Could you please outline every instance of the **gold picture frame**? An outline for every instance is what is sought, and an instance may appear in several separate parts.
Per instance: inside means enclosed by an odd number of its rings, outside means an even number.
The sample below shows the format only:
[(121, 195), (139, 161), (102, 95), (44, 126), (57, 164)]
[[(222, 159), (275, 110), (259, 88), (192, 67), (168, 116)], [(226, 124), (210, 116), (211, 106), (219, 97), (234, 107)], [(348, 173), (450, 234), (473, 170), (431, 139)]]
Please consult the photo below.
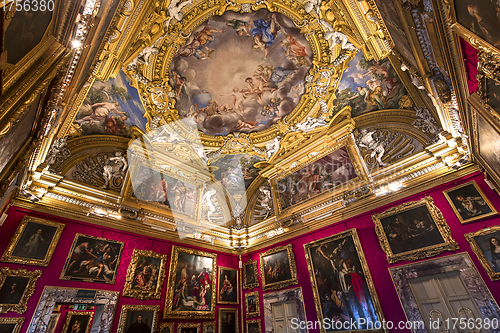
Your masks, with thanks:
[(228, 320), (229, 316), (225, 316), (225, 314), (229, 314), (231, 313), (233, 314), (234, 326), (235, 328), (234, 333), (239, 333), (238, 320), (239, 322), (238, 313), (238, 309), (236, 308), (219, 308), (218, 311), (218, 333), (223, 333), (227, 331), (224, 328), (225, 325), (233, 325), (232, 323), (228, 323)]
[[(320, 321), (324, 320), (324, 310), (322, 306), (326, 301), (320, 294), (316, 277), (318, 273), (326, 284), (328, 280), (323, 271), (318, 264), (319, 260), (323, 261), (324, 267), (333, 268), (338, 251), (353, 249), (354, 251), (350, 253), (349, 259), (344, 259), (350, 261), (352, 266), (348, 267), (344, 262), (345, 269), (358, 276), (360, 281), (364, 282), (368, 290), (368, 295), (364, 295), (366, 304), (362, 304), (363, 309), (369, 309), (368, 296), (370, 297), (373, 308), (364, 313), (368, 316), (376, 315), (376, 321), (382, 322), (384, 318), (382, 310), (364, 254), (356, 229), (353, 228), (340, 233), (311, 242), (304, 245), (305, 254), (310, 277), (317, 314)], [(340, 289), (335, 295), (343, 306), (347, 306), (347, 298), (338, 296), (339, 293), (346, 293)], [(370, 331), (383, 332), (383, 329), (374, 330), (372, 329), (360, 329), (351, 331), (356, 332)], [(326, 333), (325, 328), (321, 327), (321, 332)], [(371, 318), (365, 318), (366, 320), (376, 322)], [(358, 318), (350, 318), (357, 322)], [(337, 271), (342, 270), (337, 266)], [(325, 249), (322, 247), (327, 247), (329, 252)]]
[(20, 333), (21, 331), (22, 326), (25, 320), (25, 318), (23, 317), (0, 317), (0, 325), (10, 325), (15, 324), (15, 326), (12, 332), (10, 333)]
[[(243, 288), (246, 289), (250, 289), (257, 288), (259, 285), (258, 262), (259, 261), (250, 259), (251, 260), (249, 260), (243, 264)], [(253, 271), (254, 272), (250, 271), (246, 271), (248, 270), (250, 266)], [(249, 275), (251, 276), (246, 276)], [(252, 281), (253, 278), (253, 283)]]
[(189, 329), (196, 328), (197, 330), (197, 332), (195, 333), (200, 333), (200, 323), (179, 323), (177, 326), (177, 333), (182, 333), (182, 330), (185, 328), (191, 328)]
[[(239, 270), (231, 268), (218, 266), (220, 267), (217, 267), (218, 271), (217, 290), (217, 304), (239, 304)], [(229, 273), (230, 277), (226, 279), (226, 278)]]
[[(52, 313), (50, 317), (49, 323), (47, 325), (47, 329), (46, 333), (54, 333), (56, 329), (60, 319), (61, 313)], [(55, 311), (55, 308), (54, 309)]]
[[(390, 208), (382, 213), (372, 215), (377, 235), (382, 248), (386, 254), (389, 264), (402, 260), (411, 261), (425, 258), (437, 255), (445, 251), (455, 251), (459, 249), (458, 245), (452, 237), (451, 231), (444, 218), (441, 212), (435, 205), (432, 197), (426, 196), (420, 200), (408, 202), (402, 204), (395, 207)], [(430, 244), (419, 247), (424, 241)], [(410, 229), (410, 219), (414, 220)], [(399, 220), (408, 221), (405, 223)], [(404, 215), (411, 211), (409, 215)]]
[[(463, 224), (475, 221), (498, 214), (498, 213), (493, 206), (487, 197), (475, 181), (472, 181), (462, 184), (451, 189), (442, 191), (460, 222)], [(461, 201), (467, 201), (465, 200), (472, 195), (476, 202), (475, 206), (471, 201), (468, 205), (467, 202), (463, 203), (464, 207), (463, 210), (456, 206), (461, 202), (458, 197), (466, 199)], [(489, 212), (485, 212), (480, 215), (474, 212), (470, 212), (471, 209), (477, 210), (477, 206), (482, 206), (481, 210), (489, 210)], [(463, 214), (474, 214), (469, 218), (464, 218)], [(477, 194), (482, 199), (477, 199)], [(484, 204), (480, 203), (484, 201)]]
[(493, 237), (497, 240), (497, 244), (500, 239), (500, 226), (495, 226), (488, 228), (477, 231), (465, 234), (464, 237), (469, 243), (473, 251), (476, 255), (492, 281), (500, 280), (500, 256), (493, 252), (492, 246), (496, 246), (492, 242)]
[[(259, 317), (260, 315), (260, 307), (259, 292), (253, 292), (245, 294), (245, 301), (246, 317), (248, 318)], [(249, 306), (249, 301), (251, 300), (254, 299), (254, 303), (255, 311), (250, 311), (252, 310)]]
[[(203, 332), (201, 333), (216, 333), (216, 329), (217, 329), (215, 321), (207, 321), (203, 322)], [(212, 331), (208, 331), (209, 327), (212, 327)]]
[(128, 318), (130, 312), (140, 312), (144, 319), (144, 313), (149, 312), (153, 312), (151, 318), (151, 333), (156, 332), (158, 320), (158, 313), (160, 309), (160, 305), (123, 305), (121, 311), (117, 333), (126, 333), (128, 328), (127, 323), (131, 321)]
[[(47, 267), (49, 264), (65, 225), (60, 223), (52, 222), (47, 220), (29, 216), (25, 216), (22, 220), (1, 259), (1, 261), (19, 264), (40, 266)], [(20, 254), (24, 252), (33, 253), (41, 252), (43, 243), (47, 241), (42, 237), (46, 234), (52, 234), (51, 238), (46, 250), (43, 258), (34, 258), (34, 255), (29, 256), (27, 255), (23, 256)], [(44, 226), (46, 227), (42, 229), (36, 226), (37, 233), (33, 233), (29, 230), (35, 225)], [(18, 250), (18, 247), (21, 240), (26, 242), (21, 246), (24, 248), (29, 248), (26, 250)], [(38, 230), (42, 231), (38, 237)]]
[(65, 324), (62, 330), (62, 333), (70, 333), (74, 324), (74, 321), (72, 325), (72, 319), (73, 321), (74, 317), (81, 316), (87, 316), (88, 318), (86, 326), (84, 329), (78, 332), (85, 333), (89, 333), (91, 328), (91, 325), (94, 314), (94, 312), (90, 311), (68, 311), (67, 316)]
[[(30, 271), (23, 269), (13, 270), (7, 267), (0, 267), (0, 315), (12, 311), (21, 314), (25, 313), (27, 309), (27, 303), (29, 299), (33, 294), (36, 286), (36, 282), (43, 272), (39, 270)], [(21, 292), (19, 289), (15, 290), (18, 285), (25, 286)], [(4, 290), (10, 287), (11, 293), (5, 294), (6, 290)]]
[[(161, 299), (161, 293), (165, 277), (165, 271), (166, 267), (167, 255), (159, 254), (153, 251), (149, 251), (134, 249), (132, 256), (132, 258), (127, 271), (127, 276), (122, 296), (126, 297), (130, 297), (143, 300), (148, 299)], [(144, 265), (143, 269), (145, 270), (149, 267), (150, 278), (147, 282), (142, 271), (138, 272), (141, 265)], [(147, 259), (151, 259), (147, 267), (142, 261)], [(139, 284), (138, 279), (144, 284), (143, 288), (135, 286)], [(142, 273), (143, 278), (139, 279)], [(151, 279), (156, 279), (156, 281), (152, 281)]]
[[(262, 328), (261, 319), (256, 319), (252, 320), (246, 320), (246, 333), (262, 333)], [(257, 330), (253, 330), (252, 327), (254, 324), (258, 324), (258, 326)]]
[[(158, 333), (174, 333), (174, 324), (176, 323), (166, 323), (164, 322), (159, 324)], [(164, 332), (165, 328), (166, 329), (168, 328), (169, 331), (168, 332)]]
[[(217, 263), (217, 254), (197, 250), (173, 246), (172, 250), (169, 273), (169, 277), (164, 312), (164, 319), (175, 318), (198, 319), (211, 319), (215, 317), (216, 292), (214, 286), (216, 285)], [(182, 300), (176, 296), (177, 304), (174, 304), (174, 298), (176, 291), (180, 294), (180, 290), (175, 288), (182, 288), (182, 281), (187, 278), (191, 279), (193, 275), (199, 276), (202, 273), (204, 268), (206, 275), (202, 278), (207, 282), (210, 281), (206, 289), (205, 295), (210, 292), (209, 298), (205, 298), (205, 303), (195, 307), (208, 307), (208, 310), (194, 310), (195, 303), (191, 304), (192, 310), (180, 310), (185, 305), (181, 305)], [(193, 264), (197, 272), (188, 271), (187, 267), (181, 269), (178, 266), (180, 260), (186, 264), (195, 260), (199, 263), (198, 267)], [(207, 271), (208, 264), (211, 264), (211, 273)], [(191, 277), (186, 277), (190, 273)]]
[[(260, 272), (262, 284), (262, 290), (273, 290), (282, 289), (291, 285), (298, 284), (297, 272), (294, 254), (292, 244), (287, 244), (289, 245), (276, 247), (269, 250), (263, 253), (259, 253), (260, 259)], [(271, 257), (272, 255), (275, 262), (279, 262), (284, 259), (288, 262), (289, 272), (285, 271), (285, 280), (270, 282), (275, 280), (267, 274), (266, 269), (267, 264), (266, 257)], [(286, 258), (279, 258), (278, 255), (283, 252), (287, 254)], [(290, 275), (290, 278), (286, 278), (287, 275)], [(266, 277), (268, 281), (266, 281)]]

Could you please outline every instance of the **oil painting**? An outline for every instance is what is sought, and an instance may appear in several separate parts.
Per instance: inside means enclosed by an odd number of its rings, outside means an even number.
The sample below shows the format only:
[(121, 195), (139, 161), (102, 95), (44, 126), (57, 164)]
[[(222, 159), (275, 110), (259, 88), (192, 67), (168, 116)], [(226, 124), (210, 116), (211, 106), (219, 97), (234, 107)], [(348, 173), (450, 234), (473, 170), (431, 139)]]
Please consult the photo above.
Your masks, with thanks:
[(22, 326), (26, 318), (22, 317), (0, 317), (0, 333), (20, 333), (21, 331)]
[(496, 173), (496, 178), (500, 177), (500, 147), (497, 143), (500, 139), (500, 135), (491, 124), (486, 121), (478, 112), (477, 115), (477, 137), (479, 154), (486, 162), (491, 169)]
[(239, 292), (238, 294), (239, 287), (238, 270), (224, 267), (218, 267), (218, 288), (217, 286), (218, 294), (218, 299), (217, 303), (222, 304), (239, 304)]
[(7, 267), (0, 267), (0, 315), (10, 311), (13, 311), (21, 314), (27, 311), (27, 303), (29, 298), (34, 294), (36, 282), (42, 273), (40, 270), (29, 271), (24, 269), (13, 270)]
[(200, 324), (198, 323), (179, 323), (177, 327), (177, 333), (200, 333)]
[(258, 273), (258, 262), (255, 260), (250, 259), (245, 264), (244, 262), (243, 270), (244, 274), (243, 287), (245, 289), (251, 289), (255, 288), (259, 286)]
[(381, 310), (356, 230), (351, 229), (341, 233), (309, 243), (304, 245), (316, 307), (317, 315), (320, 320), (329, 319), (332, 329), (322, 327), (322, 332), (333, 331), (335, 327), (343, 327), (345, 331), (353, 321), (358, 324), (357, 331), (369, 330), (366, 322), (380, 322), (384, 319), (381, 314)]
[(259, 253), (260, 259), (260, 270), (263, 290), (269, 290), (282, 289), (288, 286), (298, 283), (295, 261), (292, 244), (287, 244), (289, 245), (275, 247), (263, 253)]
[(212, 17), (195, 29), (186, 43), (177, 53), (170, 70), (170, 84), (176, 95), (176, 108), (182, 118), (192, 118), (200, 130), (209, 135), (225, 135), (237, 131), (247, 133), (266, 129), (290, 113), (297, 104), (304, 91), (304, 78), (311, 64), (312, 52), (309, 44), (291, 20), (281, 14), (262, 9), (256, 12), (248, 13), (226, 12), (223, 16)]
[(236, 192), (244, 192), (257, 177), (259, 169), (255, 167), (256, 163), (263, 161), (263, 159), (257, 156), (248, 154), (239, 154), (235, 155), (226, 155), (211, 163), (210, 170), (216, 180), (220, 181), (221, 185), (231, 193)]
[(470, 233), (464, 235), (476, 255), (492, 281), (500, 280), (500, 227), (496, 226)]
[(254, 292), (245, 294), (245, 301), (246, 317), (248, 318), (259, 317), (260, 315), (260, 309), (259, 292)]
[(334, 114), (338, 112), (346, 106), (350, 106), (352, 118), (368, 112), (385, 109), (398, 109), (400, 99), (408, 93), (392, 65), (387, 58), (377, 61), (365, 59), (361, 51), (349, 63), (349, 68), (345, 70), (340, 81), (333, 106)]
[(480, 1), (472, 0), (456, 0), (454, 1), (457, 20), (460, 24), (495, 47), (500, 49), (500, 28), (499, 30), (500, 21), (498, 15), (498, 4), (496, 0), (484, 0)]
[(89, 333), (90, 331), (94, 312), (88, 311), (71, 311), (66, 314), (66, 322), (63, 328), (62, 333)]
[(163, 323), (159, 324), (159, 333), (174, 333), (174, 324), (176, 323)]
[(239, 333), (238, 326), (238, 309), (234, 308), (218, 308), (218, 322), (219, 328), (218, 333)]
[(487, 102), (497, 113), (498, 114), (500, 114), (500, 84), (495, 81), (495, 80), (488, 78), (487, 77), (485, 81), (486, 86)]
[(165, 268), (167, 256), (156, 253), (157, 252), (134, 249), (127, 273), (127, 277), (122, 295), (126, 297), (131, 297), (142, 300), (149, 299), (160, 299), (165, 275)]
[(158, 320), (159, 305), (123, 305), (121, 313), (117, 333), (156, 333), (157, 324)]
[(357, 176), (351, 159), (345, 147), (343, 147), (323, 157), (301, 169), (277, 181), (278, 202), (282, 210), (284, 210), (292, 206), (331, 190), (337, 189), (350, 180)]
[(73, 122), (77, 132), (79, 132), (83, 135), (115, 135), (127, 137), (131, 137), (131, 131), (134, 126), (145, 133), (147, 120), (144, 115), (145, 111), (141, 101), (137, 90), (131, 86), (131, 79), (121, 70), (115, 78), (111, 78), (107, 81), (102, 81), (96, 80), (90, 89)]

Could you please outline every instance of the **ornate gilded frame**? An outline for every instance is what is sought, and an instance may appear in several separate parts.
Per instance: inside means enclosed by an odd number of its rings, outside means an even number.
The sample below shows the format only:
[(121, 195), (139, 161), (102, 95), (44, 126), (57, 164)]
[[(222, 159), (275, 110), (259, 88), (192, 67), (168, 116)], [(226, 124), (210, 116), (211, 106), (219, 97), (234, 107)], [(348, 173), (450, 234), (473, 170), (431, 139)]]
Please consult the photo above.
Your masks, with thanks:
[[(382, 213), (372, 215), (372, 219), (375, 225), (375, 229), (382, 248), (386, 254), (389, 263), (393, 263), (401, 260), (412, 261), (437, 255), (445, 251), (455, 251), (459, 249), (458, 245), (452, 237), (451, 231), (444, 218), (441, 212), (434, 204), (433, 197), (427, 196), (418, 201), (413, 201), (404, 203), (395, 207), (390, 208)], [(422, 206), (426, 207), (443, 239), (445, 243), (442, 243), (426, 247), (397, 254), (393, 254), (393, 253), (381, 222), (381, 219)]]
[[(293, 248), (292, 244), (287, 244), (289, 245), (283, 246), (275, 247), (263, 253), (259, 253), (260, 261), (260, 272), (262, 284), (262, 290), (273, 290), (282, 289), (291, 285), (298, 284), (297, 271), (295, 260), (295, 257), (293, 252)], [(287, 251), (288, 261), (290, 266), (291, 278), (287, 280), (283, 281), (266, 284), (265, 278), (264, 261), (265, 257), (284, 251)]]
[[(317, 315), (319, 320), (324, 320), (321, 306), (320, 297), (313, 267), (313, 263), (311, 253), (311, 248), (334, 241), (350, 237), (352, 237), (355, 247), (356, 253), (359, 259), (363, 272), (371, 299), (377, 315), (378, 321), (382, 322), (384, 318), (382, 310), (370, 272), (367, 263), (356, 229), (352, 228), (343, 232), (327, 237), (305, 244), (304, 243), (304, 248), (311, 284), (312, 286)], [(384, 332), (383, 328), (378, 330), (353, 330), (352, 332), (372, 331), (373, 332)], [(321, 332), (326, 333), (324, 327), (321, 327)]]
[(3, 324), (16, 324), (15, 328), (14, 329), (11, 333), (20, 333), (21, 331), (22, 326), (25, 320), (25, 318), (23, 317), (0, 317), (0, 325)]
[(47, 326), (47, 332), (45, 333), (54, 333), (59, 321), (61, 314), (62, 313), (52, 313), (50, 317), (50, 320)]
[(477, 68), (478, 72), (476, 76), (478, 83), (478, 89), (477, 94), (472, 94), (469, 99), (470, 104), (477, 107), (481, 107), (498, 123), (500, 123), (500, 110), (496, 110), (489, 104), (488, 93), (489, 95), (488, 84), (488, 80), (490, 80), (496, 85), (500, 85), (500, 54), (494, 54), (487, 50), (481, 50), (478, 55), (478, 64)]
[[(255, 291), (257, 292), (253, 292), (245, 294), (245, 301), (246, 317), (248, 318), (259, 317), (260, 315), (260, 307), (259, 292)], [(254, 312), (249, 312), (248, 301), (248, 297), (250, 297), (251, 296), (255, 296), (256, 304), (256, 311)]]
[[(214, 292), (213, 287), (216, 283), (217, 271), (217, 255), (214, 253), (205, 252), (203, 251), (173, 246), (172, 249), (169, 272), (169, 276), (167, 292), (165, 302), (164, 314), (163, 319), (175, 318), (196, 319), (211, 319), (215, 317), (216, 292)], [(178, 257), (179, 253), (184, 253), (192, 255), (204, 257), (212, 259), (212, 273), (211, 275), (212, 287), (211, 311), (172, 311), (176, 274), (176, 270), (178, 263)]]
[(262, 328), (261, 319), (254, 319), (252, 320), (247, 320), (245, 321), (246, 325), (246, 333), (250, 333), (249, 330), (249, 324), (256, 323), (258, 323), (258, 328), (259, 326), (258, 333), (262, 333)]
[(217, 333), (224, 333), (222, 330), (222, 314), (231, 312), (235, 314), (234, 318), (235, 320), (236, 328), (235, 333), (239, 333), (239, 325), (238, 308), (219, 308), (218, 311), (218, 329)]
[(153, 311), (153, 321), (151, 325), (151, 331), (154, 332), (156, 331), (158, 322), (158, 313), (160, 309), (160, 305), (123, 305), (121, 311), (117, 333), (125, 333), (125, 327), (129, 311)]
[[(40, 266), (47, 267), (49, 264), (65, 225), (61, 223), (52, 222), (47, 220), (29, 216), (25, 216), (22, 220), (2, 257), (0, 261), (21, 264)], [(57, 228), (46, 253), (44, 259), (38, 259), (14, 256), (13, 253), (21, 237), (27, 226), (31, 222)]]
[(90, 318), (87, 324), (87, 327), (80, 332), (83, 333), (89, 333), (92, 325), (91, 325), (94, 314), (94, 312), (88, 311), (71, 311), (67, 313), (67, 318), (64, 326), (62, 330), (63, 333), (69, 332), (71, 332), (67, 330), (72, 328), (69, 327), (71, 319), (73, 315), (88, 315)]
[(201, 333), (208, 333), (208, 327), (212, 326), (213, 329), (212, 333), (216, 333), (217, 328), (216, 326), (216, 322), (214, 321), (207, 321), (203, 322), (203, 332)]
[(469, 243), (473, 251), (476, 255), (492, 281), (500, 280), (500, 272), (495, 272), (491, 265), (488, 261), (485, 255), (477, 243), (474, 237), (482, 236), (494, 233), (500, 231), (500, 226), (495, 226), (480, 230), (479, 231), (468, 233), (464, 235), (465, 238)]
[(36, 282), (43, 272), (39, 270), (30, 271), (23, 269), (13, 270), (7, 267), (0, 267), (0, 289), (2, 288), (5, 282), (7, 277), (15, 277), (28, 278), (29, 280), (18, 304), (0, 304), (0, 314), (6, 313), (10, 311), (16, 312), (22, 314), (26, 312), (27, 308), (27, 303), (29, 299), (33, 294), (36, 286)]
[(70, 276), (65, 276), (66, 271), (71, 261), (72, 255), (79, 237), (83, 237), (101, 241), (110, 242), (110, 241), (115, 243), (121, 245), (120, 249), (117, 255), (117, 259), (115, 271), (112, 279), (108, 281), (101, 282), (101, 281), (96, 281), (100, 283), (114, 284), (116, 280), (117, 273), (121, 258), (125, 242), (123, 242), (92, 236), (77, 233), (74, 239), (64, 266), (60, 276), (60, 280), (81, 280), (87, 282), (96, 282), (94, 278), (82, 278)]
[[(498, 213), (487, 197), (475, 181), (471, 181), (464, 184), (455, 187), (448, 190), (443, 191), (443, 193), (460, 222), (460, 223), (464, 224), (495, 215), (499, 214)], [(464, 220), (458, 211), (455, 205), (450, 197), (448, 193), (463, 187), (468, 186), (471, 185), (477, 190), (480, 195), (492, 212), (482, 215)]]
[[(163, 288), (163, 284), (165, 277), (165, 271), (166, 267), (167, 255), (159, 254), (153, 251), (149, 251), (134, 249), (131, 261), (127, 270), (127, 275), (122, 296), (126, 297), (130, 297), (143, 300), (148, 299), (161, 299), (161, 292)], [(132, 289), (132, 284), (135, 277), (135, 271), (139, 263), (138, 261), (140, 256), (152, 258), (160, 260), (160, 266), (158, 269), (158, 279), (156, 285), (154, 289), (149, 291), (145, 290), (136, 290)]]
[(230, 304), (235, 305), (239, 304), (240, 295), (239, 288), (239, 269), (230, 268), (226, 267), (218, 266), (217, 269), (218, 270), (217, 277), (218, 277), (217, 281), (218, 283), (222, 281), (223, 281), (221, 275), (224, 269), (225, 270), (232, 271), (236, 272), (236, 286), (233, 286), (233, 288), (236, 292), (236, 302), (221, 301), (220, 298), (219, 291), (220, 293), (219, 284), (217, 284), (217, 303), (220, 304)]
[(160, 323), (158, 327), (158, 333), (165, 333), (162, 331), (166, 328), (170, 329), (168, 333), (174, 333), (174, 324), (176, 323), (167, 323), (163, 322), (165, 323)]
[(200, 333), (200, 323), (179, 323), (177, 326), (177, 333), (182, 333), (182, 329), (185, 328), (197, 328), (197, 333)]
[[(242, 277), (243, 281), (243, 288), (246, 289), (250, 289), (257, 288), (259, 285), (258, 263), (258, 262), (259, 261), (250, 259), (251, 260), (249, 260), (243, 264), (243, 274), (244, 276)], [(246, 267), (250, 265), (253, 265), (254, 271), (254, 273), (255, 283), (249, 284), (247, 284), (246, 277)]]

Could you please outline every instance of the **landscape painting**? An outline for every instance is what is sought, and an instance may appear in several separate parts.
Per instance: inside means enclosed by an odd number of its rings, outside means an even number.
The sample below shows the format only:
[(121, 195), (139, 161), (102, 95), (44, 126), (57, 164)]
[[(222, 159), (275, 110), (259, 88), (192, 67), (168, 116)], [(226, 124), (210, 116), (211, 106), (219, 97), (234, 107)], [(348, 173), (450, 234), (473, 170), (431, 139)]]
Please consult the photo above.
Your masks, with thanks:
[(336, 99), (333, 106), (334, 114), (338, 112), (347, 105), (351, 106), (351, 116), (355, 117), (368, 112), (385, 109), (398, 109), (400, 100), (407, 92), (404, 86), (390, 62), (387, 58), (379, 61), (369, 60), (365, 59), (361, 51), (350, 62), (349, 67), (343, 74), (336, 93)]
[(111, 78), (107, 81), (102, 81), (96, 80), (93, 84), (88, 93), (75, 118), (74, 123), (81, 135), (115, 135), (127, 137), (131, 137), (131, 127), (135, 126), (143, 132), (146, 132), (146, 127), (147, 119), (144, 117), (145, 111), (137, 91), (131, 84), (131, 79), (126, 76), (121, 70), (115, 78)]
[(263, 9), (252, 13), (242, 13), (227, 12), (222, 16), (210, 18), (195, 30), (173, 60), (170, 72), (170, 84), (175, 92), (177, 101), (176, 108), (182, 118), (190, 117), (196, 122), (199, 130), (212, 135), (225, 135), (236, 131), (248, 133), (265, 129), (290, 113), (297, 104), (304, 91), (304, 78), (311, 64), (312, 51), (308, 42), (291, 20), (281, 14)]

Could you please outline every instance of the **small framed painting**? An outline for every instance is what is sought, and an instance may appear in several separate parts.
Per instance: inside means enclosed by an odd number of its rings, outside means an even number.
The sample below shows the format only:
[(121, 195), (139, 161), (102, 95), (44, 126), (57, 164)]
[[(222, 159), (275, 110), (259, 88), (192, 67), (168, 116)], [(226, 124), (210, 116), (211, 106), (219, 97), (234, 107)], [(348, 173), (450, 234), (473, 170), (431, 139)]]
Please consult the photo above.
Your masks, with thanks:
[(282, 289), (288, 286), (293, 285), (298, 283), (297, 272), (294, 255), (292, 249), (292, 244), (287, 244), (289, 245), (276, 247), (269, 250), (264, 253), (260, 253), (260, 271), (262, 283), (262, 290), (271, 290)]
[(470, 233), (464, 235), (476, 255), (492, 281), (500, 280), (500, 226), (496, 226)]
[(258, 317), (260, 316), (260, 314), (259, 293), (257, 292), (251, 292), (253, 293), (249, 293), (245, 294), (245, 300), (246, 316), (247, 318)]
[(177, 327), (177, 333), (200, 333), (200, 324), (198, 323), (179, 323)]
[(146, 299), (160, 299), (165, 275), (165, 268), (167, 259), (167, 255), (163, 255), (150, 251), (134, 249), (131, 261), (128, 268), (126, 282), (124, 287), (123, 296), (128, 297), (145, 300)]
[(12, 270), (7, 267), (0, 267), (0, 314), (12, 311), (22, 314), (27, 311), (27, 303), (29, 299), (34, 293), (36, 282), (42, 273), (40, 270), (30, 271), (24, 269)]
[(69, 311), (67, 315), (65, 326), (63, 328), (62, 333), (72, 333), (76, 332), (81, 333), (89, 333), (91, 328), (92, 321), (94, 313), (89, 311)]
[(256, 319), (252, 320), (247, 320), (246, 323), (246, 332), (249, 333), (262, 333), (261, 323), (261, 319)]
[(238, 288), (239, 284), (238, 275), (238, 270), (224, 267), (218, 267), (218, 304), (238, 304), (239, 302)]
[(491, 216), (495, 215), (498, 213), (474, 180), (443, 192), (451, 207), (462, 224), (471, 222)]
[(218, 322), (219, 328), (218, 333), (238, 333), (238, 308), (218, 308)]
[(1, 317), (0, 320), (0, 332), (5, 333), (20, 333), (21, 331), (22, 326), (26, 318), (22, 317), (10, 318), (5, 317)]
[(174, 333), (174, 323), (161, 323), (159, 326), (159, 333)]
[(243, 284), (243, 288), (246, 289), (251, 289), (255, 288), (259, 286), (258, 273), (258, 262), (255, 260), (250, 259), (244, 264), (243, 269), (244, 275)]
[(158, 314), (160, 307), (159, 305), (124, 305), (121, 312), (119, 324), (117, 332), (118, 333), (140, 332), (143, 333), (155, 333), (157, 326)]

